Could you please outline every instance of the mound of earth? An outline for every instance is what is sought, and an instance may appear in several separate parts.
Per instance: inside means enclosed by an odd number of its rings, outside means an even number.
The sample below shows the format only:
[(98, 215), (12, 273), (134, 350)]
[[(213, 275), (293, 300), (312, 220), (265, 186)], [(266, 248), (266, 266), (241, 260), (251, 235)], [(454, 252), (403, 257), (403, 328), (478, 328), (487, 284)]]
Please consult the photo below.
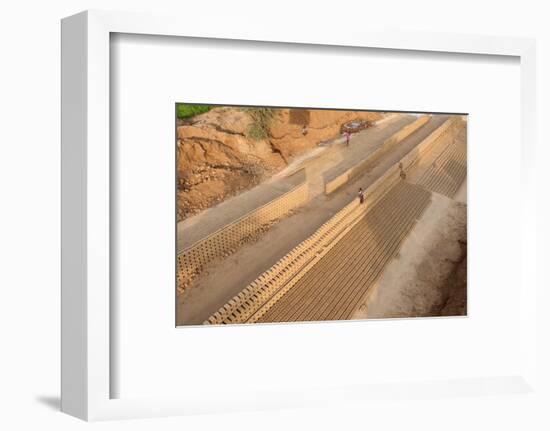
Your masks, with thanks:
[(239, 108), (221, 107), (183, 121), (178, 121), (177, 134), (178, 213), (178, 221), (191, 216), (265, 180), (284, 168), (296, 157), (317, 146), (319, 142), (337, 137), (342, 124), (355, 119), (375, 121), (383, 116), (379, 113), (326, 110), (289, 109), (276, 109), (268, 127), (266, 139), (255, 139), (249, 136), (249, 131), (254, 121), (249, 111)]

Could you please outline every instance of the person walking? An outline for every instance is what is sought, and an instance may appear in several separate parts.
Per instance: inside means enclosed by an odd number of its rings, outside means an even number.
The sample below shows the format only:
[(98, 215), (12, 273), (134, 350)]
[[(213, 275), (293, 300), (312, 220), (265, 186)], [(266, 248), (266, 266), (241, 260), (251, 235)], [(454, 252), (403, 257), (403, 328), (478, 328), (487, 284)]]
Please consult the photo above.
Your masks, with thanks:
[(350, 135), (351, 135), (349, 131), (347, 131), (345, 132), (346, 142), (346, 146), (350, 147), (349, 146), (350, 140)]
[(359, 188), (359, 190), (358, 195), (360, 204), (363, 204), (364, 202), (364, 192), (362, 188)]

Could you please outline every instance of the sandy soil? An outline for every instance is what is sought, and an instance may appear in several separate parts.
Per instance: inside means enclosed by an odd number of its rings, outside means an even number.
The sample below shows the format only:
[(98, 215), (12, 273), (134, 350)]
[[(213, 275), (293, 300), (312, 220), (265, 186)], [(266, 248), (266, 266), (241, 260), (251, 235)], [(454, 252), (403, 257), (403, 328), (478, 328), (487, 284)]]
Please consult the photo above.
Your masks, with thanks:
[(463, 183), (458, 190), (453, 199), (459, 202), (465, 203), (466, 205), (467, 201), (467, 181), (464, 181)]

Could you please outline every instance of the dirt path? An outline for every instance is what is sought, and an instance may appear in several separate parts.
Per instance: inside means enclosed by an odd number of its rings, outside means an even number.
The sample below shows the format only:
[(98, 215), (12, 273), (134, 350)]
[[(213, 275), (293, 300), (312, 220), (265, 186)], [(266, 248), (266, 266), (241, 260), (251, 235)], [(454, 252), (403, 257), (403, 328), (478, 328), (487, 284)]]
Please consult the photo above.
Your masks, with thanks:
[[(320, 226), (354, 198), (359, 186), (366, 188), (395, 163), (446, 120), (446, 116), (433, 116), (427, 124), (402, 142), (395, 150), (384, 156), (373, 170), (364, 174), (327, 197), (315, 185), (324, 171), (353, 154), (355, 158), (363, 149), (363, 155), (369, 140), (360, 136), (348, 147), (340, 146), (312, 163), (306, 169), (308, 179), (314, 186), (315, 191), (313, 199), (304, 207), (291, 216), (284, 219), (267, 231), (258, 242), (246, 245), (232, 255), (220, 261), (211, 262), (196, 280), (194, 286), (178, 297), (178, 325), (187, 324), (200, 324), (219, 308), (294, 247), (311, 235)], [(388, 134), (377, 134), (379, 143), (395, 132), (395, 122), (388, 122), (385, 128)]]

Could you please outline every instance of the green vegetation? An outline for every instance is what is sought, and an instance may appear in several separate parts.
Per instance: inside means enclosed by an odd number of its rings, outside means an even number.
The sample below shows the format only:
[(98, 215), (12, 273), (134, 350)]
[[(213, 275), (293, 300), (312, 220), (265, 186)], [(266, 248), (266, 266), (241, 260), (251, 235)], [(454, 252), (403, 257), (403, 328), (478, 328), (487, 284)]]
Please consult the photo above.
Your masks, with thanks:
[[(271, 108), (258, 108), (246, 107), (241, 110), (249, 114), (253, 121), (247, 132), (247, 137), (256, 140), (265, 139), (269, 137), (269, 126), (276, 114), (276, 110)], [(210, 105), (199, 105), (178, 103), (176, 107), (177, 109), (177, 117), (180, 119), (186, 119), (207, 112), (215, 107)]]
[(265, 139), (269, 137), (269, 126), (271, 122), (275, 115), (275, 110), (271, 108), (243, 108), (243, 111), (247, 112), (252, 117), (253, 121), (247, 132), (247, 136), (252, 139), (258, 140)]
[(177, 117), (180, 119), (184, 119), (192, 117), (199, 114), (205, 113), (214, 108), (214, 106), (206, 105), (201, 105), (181, 104), (177, 104)]

